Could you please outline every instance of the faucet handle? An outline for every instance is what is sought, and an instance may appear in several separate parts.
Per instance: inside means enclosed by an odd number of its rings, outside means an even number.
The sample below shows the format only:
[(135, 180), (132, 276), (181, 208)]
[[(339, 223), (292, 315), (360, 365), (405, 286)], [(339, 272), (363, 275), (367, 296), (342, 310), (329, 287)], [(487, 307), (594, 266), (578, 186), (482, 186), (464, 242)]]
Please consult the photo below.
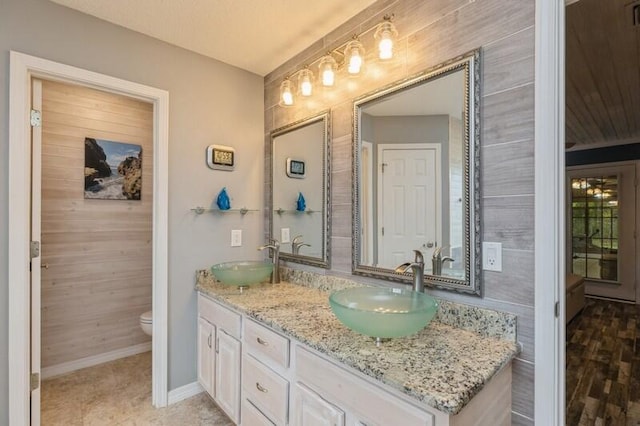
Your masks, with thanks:
[(415, 262), (418, 263), (424, 263), (424, 258), (422, 252), (418, 250), (413, 250), (415, 254)]
[(292, 240), (292, 244), (298, 244), (298, 243), (302, 238), (304, 236), (300, 235), (295, 236)]

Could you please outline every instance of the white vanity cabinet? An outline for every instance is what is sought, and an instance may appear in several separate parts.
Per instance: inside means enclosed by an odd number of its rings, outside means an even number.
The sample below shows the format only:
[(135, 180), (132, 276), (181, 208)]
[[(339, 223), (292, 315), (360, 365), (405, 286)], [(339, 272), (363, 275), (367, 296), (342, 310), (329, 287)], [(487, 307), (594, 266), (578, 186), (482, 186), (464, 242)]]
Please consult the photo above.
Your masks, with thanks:
[(230, 419), (238, 424), (240, 420), (240, 400), (241, 346), (240, 338), (241, 322), (241, 315), (204, 296), (198, 295), (198, 381)]
[(247, 426), (381, 426), (393, 425), (414, 426), (505, 426), (511, 425), (511, 363), (507, 365), (488, 382), (458, 414), (452, 415), (428, 406), (397, 390), (350, 368), (304, 344), (291, 339), (247, 316), (235, 312), (199, 293), (198, 300), (198, 379), (204, 388), (235, 423)]
[[(511, 422), (511, 368), (510, 364), (495, 376), (467, 405), (460, 413), (454, 416), (423, 405), (417, 406), (406, 397), (386, 389), (324, 357), (307, 349), (301, 345), (295, 346), (296, 383), (292, 418), (303, 419), (305, 410), (308, 410), (309, 404), (304, 405), (310, 391), (320, 403), (335, 408), (345, 413), (344, 422), (336, 421), (335, 425), (360, 426), (379, 426), (392, 425), (415, 426), (509, 426)], [(308, 426), (306, 422), (296, 423), (296, 426)], [(323, 424), (310, 421), (309, 425)]]

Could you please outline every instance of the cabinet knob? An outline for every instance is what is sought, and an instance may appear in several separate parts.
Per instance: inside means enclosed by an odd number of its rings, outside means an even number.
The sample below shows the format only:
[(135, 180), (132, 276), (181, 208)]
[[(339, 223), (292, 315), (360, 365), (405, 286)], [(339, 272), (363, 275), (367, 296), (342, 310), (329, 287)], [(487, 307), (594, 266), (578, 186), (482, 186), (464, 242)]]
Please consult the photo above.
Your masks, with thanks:
[(269, 344), (268, 342), (264, 340), (259, 337), (256, 338), (256, 339), (259, 344), (266, 346), (270, 345)]
[(265, 388), (258, 383), (260, 382), (256, 382), (256, 388), (260, 391), (264, 393), (267, 393), (268, 391), (269, 390)]

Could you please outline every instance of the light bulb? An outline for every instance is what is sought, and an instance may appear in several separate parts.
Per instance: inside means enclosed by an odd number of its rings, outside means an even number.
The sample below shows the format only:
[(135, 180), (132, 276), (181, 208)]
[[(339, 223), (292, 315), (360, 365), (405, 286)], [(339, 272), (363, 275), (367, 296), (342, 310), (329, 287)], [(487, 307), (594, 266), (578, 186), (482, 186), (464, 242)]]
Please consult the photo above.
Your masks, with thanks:
[(311, 71), (305, 68), (300, 72), (299, 81), (298, 81), (300, 93), (301, 95), (306, 97), (311, 96), (313, 90), (312, 79), (313, 75)]
[(393, 48), (394, 40), (397, 36), (397, 31), (394, 24), (391, 22), (392, 16), (385, 16), (384, 21), (378, 25), (377, 29), (373, 37), (378, 41), (378, 46), (379, 58), (382, 60), (392, 59), (393, 55)]
[(285, 105), (293, 105), (293, 96), (291, 92), (289, 91), (287, 91), (282, 94), (282, 100)]
[(345, 56), (349, 57), (348, 68), (348, 72), (351, 74), (358, 74), (361, 70), (363, 63), (364, 48), (362, 44), (359, 40), (355, 39), (348, 43), (345, 49)]
[(393, 42), (388, 31), (385, 31), (382, 35), (378, 46), (379, 50), (379, 58), (383, 60), (387, 59), (391, 59), (393, 56)]
[(333, 86), (335, 82), (335, 74), (333, 70), (331, 69), (325, 69), (322, 73), (322, 84), (325, 86)]
[(349, 61), (348, 72), (351, 74), (355, 74), (359, 73), (362, 65), (362, 59), (357, 49), (352, 50), (352, 56), (351, 56)]
[(334, 85), (335, 81), (335, 71), (337, 64), (334, 58), (328, 53), (327, 55), (321, 58), (319, 65), (319, 69), (323, 86), (328, 87)]
[(290, 106), (294, 104), (293, 94), (291, 90), (291, 82), (287, 77), (281, 84), (280, 106)]

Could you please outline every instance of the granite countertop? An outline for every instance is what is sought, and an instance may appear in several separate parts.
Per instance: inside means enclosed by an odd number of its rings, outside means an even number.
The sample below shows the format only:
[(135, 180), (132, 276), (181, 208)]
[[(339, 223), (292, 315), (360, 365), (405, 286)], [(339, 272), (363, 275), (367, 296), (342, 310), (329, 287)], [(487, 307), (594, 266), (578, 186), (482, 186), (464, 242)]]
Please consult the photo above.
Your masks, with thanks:
[[(330, 287), (321, 283), (317, 288), (299, 283), (261, 284), (252, 286), (240, 294), (237, 288), (221, 285), (205, 271), (198, 271), (196, 290), (241, 312), (272, 328), (305, 344), (332, 358), (414, 398), (420, 402), (449, 414), (457, 414), (501, 368), (507, 365), (518, 353), (515, 337), (515, 317), (505, 314), (507, 327), (500, 327), (500, 334), (491, 326), (482, 325), (485, 317), (483, 310), (471, 308), (471, 316), (479, 317), (480, 329), (471, 332), (457, 316), (470, 316), (463, 306), (444, 301), (437, 316), (425, 329), (413, 336), (392, 339), (377, 347), (373, 339), (350, 330), (335, 317), (330, 308), (328, 298)], [(341, 288), (359, 285), (340, 279), (334, 288)], [(499, 322), (489, 315), (491, 325)]]

